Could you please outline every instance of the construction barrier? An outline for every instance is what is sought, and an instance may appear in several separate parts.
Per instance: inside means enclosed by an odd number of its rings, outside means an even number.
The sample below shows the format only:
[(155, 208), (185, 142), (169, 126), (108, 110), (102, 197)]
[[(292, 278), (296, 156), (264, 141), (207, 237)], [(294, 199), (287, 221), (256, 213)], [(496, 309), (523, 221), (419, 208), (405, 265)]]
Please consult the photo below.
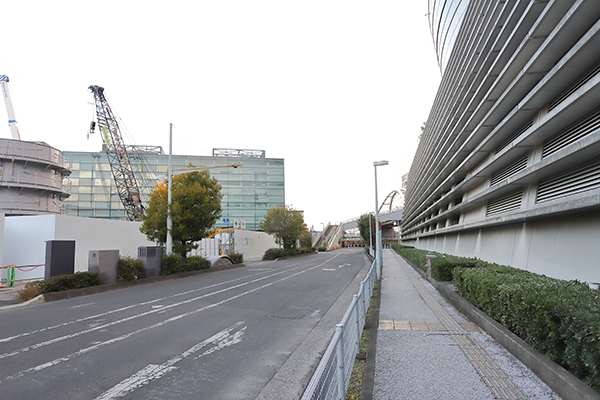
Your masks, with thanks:
[(19, 269), (17, 270), (24, 272), (29, 272), (39, 267), (42, 267), (46, 264), (43, 264), (39, 265), (31, 265), (23, 266), (19, 267), (15, 265), (11, 265), (3, 267), (0, 267), (0, 269), (7, 269), (7, 283), (6, 287), (8, 288), (15, 287), (16, 278), (15, 277), (15, 269)]

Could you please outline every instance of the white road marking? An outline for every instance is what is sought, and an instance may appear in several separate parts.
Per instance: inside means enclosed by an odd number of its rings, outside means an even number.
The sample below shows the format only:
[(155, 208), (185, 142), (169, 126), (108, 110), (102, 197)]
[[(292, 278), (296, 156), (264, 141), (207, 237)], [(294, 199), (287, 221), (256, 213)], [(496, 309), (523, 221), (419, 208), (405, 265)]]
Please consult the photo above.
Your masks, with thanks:
[(324, 269), (326, 268), (322, 269), (324, 271), (336, 271), (336, 269)]
[(84, 303), (86, 304), (76, 305), (69, 308), (77, 308), (93, 305), (97, 303), (94, 302), (90, 302), (92, 303)]
[[(31, 331), (8, 337), (0, 338), (0, 343), (7, 342), (23, 337), (55, 329), (60, 328), (80, 322), (84, 322), (88, 320), (116, 313), (158, 302), (168, 299), (178, 297), (224, 285), (249, 278), (247, 275), (227, 281), (221, 282), (203, 287), (198, 288), (168, 296), (155, 299), (123, 307), (98, 314), (78, 319)], [(285, 268), (289, 268), (296, 267), (297, 264), (292, 264)]]
[[(19, 378), (27, 373), (40, 371), (47, 368), (54, 366), (78, 356), (85, 354), (103, 347), (126, 339), (138, 334), (167, 324), (188, 316), (213, 308), (246, 295), (252, 293), (310, 271), (321, 267), (339, 255), (335, 255), (330, 259), (316, 266), (295, 273), (239, 294), (233, 296), (212, 304), (207, 305), (198, 309), (181, 314), (175, 316), (160, 322), (103, 342), (97, 343), (91, 346), (57, 359), (29, 368), (11, 376), (5, 376), (4, 379), (0, 379), (0, 383), (6, 379)], [(75, 337), (93, 330), (99, 330), (95, 328), (75, 333), (27, 347), (12, 353), (6, 353), (0, 356), (2, 358), (22, 352), (37, 348), (69, 338)], [(181, 302), (181, 304), (187, 303), (203, 297), (207, 297), (210, 295), (207, 295)], [(117, 324), (119, 320), (112, 323), (104, 325), (105, 327)], [(137, 318), (137, 315), (121, 320), (122, 321)], [(155, 311), (150, 311), (139, 315), (139, 316), (153, 313)], [(217, 292), (223, 292), (229, 289), (223, 289)], [(244, 283), (236, 286), (244, 286)], [(278, 275), (279, 273), (271, 275), (273, 276)]]
[(244, 323), (238, 322), (232, 326), (216, 334), (202, 342), (192, 347), (183, 353), (168, 360), (160, 365), (150, 364), (130, 377), (124, 380), (99, 396), (94, 400), (104, 400), (115, 399), (126, 395), (151, 382), (160, 378), (170, 371), (177, 369), (174, 365), (197, 352), (207, 346), (212, 345), (212, 347), (202, 353), (198, 358), (207, 355), (224, 348), (240, 342), (244, 334), (247, 327), (242, 328), (233, 335), (230, 333)]

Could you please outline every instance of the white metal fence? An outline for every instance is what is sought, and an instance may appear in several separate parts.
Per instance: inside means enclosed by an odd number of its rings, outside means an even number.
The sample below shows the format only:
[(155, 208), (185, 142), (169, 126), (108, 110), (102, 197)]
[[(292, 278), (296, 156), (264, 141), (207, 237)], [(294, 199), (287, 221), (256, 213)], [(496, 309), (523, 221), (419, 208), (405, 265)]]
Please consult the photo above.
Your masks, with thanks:
[(369, 307), (376, 276), (375, 262), (373, 262), (367, 275), (360, 285), (360, 289), (353, 299), (340, 324), (336, 324), (336, 331), (327, 349), (305, 391), (301, 400), (343, 400), (350, 380), (355, 358), (359, 351), (359, 344), (365, 322), (366, 313)]

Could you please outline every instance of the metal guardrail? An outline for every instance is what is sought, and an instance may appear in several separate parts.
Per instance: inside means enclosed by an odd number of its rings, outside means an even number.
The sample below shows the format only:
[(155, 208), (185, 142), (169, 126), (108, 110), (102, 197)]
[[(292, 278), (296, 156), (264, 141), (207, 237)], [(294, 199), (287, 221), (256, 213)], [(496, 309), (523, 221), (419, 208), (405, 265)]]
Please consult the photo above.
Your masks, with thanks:
[(359, 351), (359, 345), (365, 322), (366, 313), (369, 307), (376, 278), (375, 260), (373, 262), (367, 275), (360, 285), (360, 289), (353, 299), (340, 324), (337, 324), (335, 333), (307, 387), (301, 399), (306, 400), (344, 400), (354, 363), (355, 358)]

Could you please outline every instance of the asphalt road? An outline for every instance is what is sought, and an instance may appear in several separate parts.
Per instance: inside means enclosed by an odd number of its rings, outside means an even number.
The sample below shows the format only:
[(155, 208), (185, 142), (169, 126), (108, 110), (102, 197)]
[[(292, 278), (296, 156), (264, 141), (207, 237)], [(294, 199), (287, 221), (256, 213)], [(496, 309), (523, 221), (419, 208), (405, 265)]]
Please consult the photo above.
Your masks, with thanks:
[(297, 399), (326, 347), (337, 323), (340, 321), (369, 265), (362, 249), (350, 249), (278, 261), (250, 263), (245, 267), (49, 303), (0, 311), (0, 399), (34, 399), (49, 398), (72, 399), (253, 399), (258, 398)]

